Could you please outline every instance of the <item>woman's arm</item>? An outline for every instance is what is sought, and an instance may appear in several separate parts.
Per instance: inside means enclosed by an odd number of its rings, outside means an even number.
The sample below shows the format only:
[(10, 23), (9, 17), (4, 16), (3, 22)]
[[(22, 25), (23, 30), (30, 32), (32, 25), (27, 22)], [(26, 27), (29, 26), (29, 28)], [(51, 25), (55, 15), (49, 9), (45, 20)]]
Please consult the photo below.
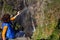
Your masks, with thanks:
[(4, 26), (2, 33), (2, 39), (5, 40), (6, 40), (6, 36), (5, 38), (7, 30), (8, 27), (6, 26)]
[(10, 18), (11, 21), (15, 20), (16, 17), (20, 14), (18, 10), (17, 15), (13, 16), (15, 17)]

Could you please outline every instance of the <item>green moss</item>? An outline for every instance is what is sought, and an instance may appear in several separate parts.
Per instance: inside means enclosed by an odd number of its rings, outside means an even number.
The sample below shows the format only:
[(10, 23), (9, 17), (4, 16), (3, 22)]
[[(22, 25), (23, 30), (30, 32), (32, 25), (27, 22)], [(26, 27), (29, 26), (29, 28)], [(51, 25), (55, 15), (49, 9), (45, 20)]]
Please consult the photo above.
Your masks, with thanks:
[[(59, 37), (57, 36), (57, 32), (55, 33), (54, 31), (57, 24), (57, 18), (55, 17), (57, 17), (55, 13), (57, 12), (51, 12), (53, 11), (57, 8), (57, 4), (58, 6), (59, 4), (58, 0), (54, 0), (50, 3), (47, 3), (46, 7), (47, 8), (42, 11), (44, 11), (44, 15), (45, 19), (43, 21), (43, 26), (41, 28), (41, 24), (36, 24), (38, 25), (35, 33), (33, 38), (35, 39), (33, 40), (42, 39), (46, 39), (52, 35), (53, 35), (53, 38), (50, 38), (50, 40), (58, 40)], [(37, 20), (41, 21), (41, 18), (37, 19)], [(57, 2), (56, 3), (56, 1), (57, 1)], [(47, 24), (47, 25), (46, 26), (46, 24)], [(55, 37), (54, 38), (54, 36), (55, 36)], [(49, 39), (48, 38), (48, 40), (49, 40)], [(59, 0), (59, 1), (60, 1), (60, 0)]]
[(1, 3), (2, 0), (0, 0)]
[[(0, 10), (2, 10), (3, 5), (0, 4)], [(0, 0), (1, 3), (3, 1), (1, 0)]]
[(5, 13), (8, 13), (6, 12), (12, 13), (12, 6), (6, 4), (5, 3), (4, 8)]
[(50, 35), (49, 40), (59, 40), (59, 35), (60, 31), (57, 29), (55, 29), (51, 36)]

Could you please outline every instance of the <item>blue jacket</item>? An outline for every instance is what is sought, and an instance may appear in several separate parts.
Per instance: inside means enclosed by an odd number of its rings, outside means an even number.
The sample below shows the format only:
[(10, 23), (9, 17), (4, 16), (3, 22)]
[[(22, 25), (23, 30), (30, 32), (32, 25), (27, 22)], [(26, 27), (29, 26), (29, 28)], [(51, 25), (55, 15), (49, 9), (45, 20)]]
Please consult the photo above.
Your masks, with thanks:
[(2, 23), (2, 30), (4, 27), (5, 26), (9, 27), (8, 28), (6, 34), (6, 38), (15, 38), (15, 33), (12, 27), (11, 28), (11, 23)]

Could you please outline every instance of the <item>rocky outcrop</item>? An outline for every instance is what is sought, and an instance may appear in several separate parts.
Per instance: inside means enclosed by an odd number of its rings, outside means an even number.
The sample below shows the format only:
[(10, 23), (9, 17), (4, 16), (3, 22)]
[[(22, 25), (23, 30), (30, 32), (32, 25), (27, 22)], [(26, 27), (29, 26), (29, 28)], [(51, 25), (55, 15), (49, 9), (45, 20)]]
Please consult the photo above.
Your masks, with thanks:
[[(1, 8), (0, 8), (0, 12), (3, 14), (4, 13), (16, 14), (16, 11), (24, 9), (26, 7), (30, 8), (31, 15), (30, 14), (28, 15), (29, 14), (24, 12), (25, 13), (24, 16), (21, 16), (21, 19), (17, 20), (21, 22), (19, 24), (22, 25), (22, 26), (27, 27), (27, 26), (31, 26), (32, 25), (31, 23), (33, 23), (30, 21), (31, 19), (29, 19), (31, 16), (32, 14), (33, 20), (35, 25), (36, 25), (36, 31), (33, 33), (33, 36), (32, 36), (33, 40), (37, 40), (37, 39), (48, 39), (53, 33), (55, 33), (54, 31), (55, 31), (55, 28), (57, 27), (57, 24), (60, 24), (60, 23), (58, 23), (58, 20), (60, 19), (60, 0), (1, 0), (0, 3), (1, 6), (0, 6)], [(57, 37), (56, 38), (59, 38), (59, 35), (57, 35)], [(24, 17), (23, 19), (22, 17)], [(27, 21), (26, 19), (28, 19)], [(58, 34), (60, 33), (58, 32)], [(21, 14), (22, 15), (23, 13)], [(30, 16), (30, 17), (29, 16)], [(18, 18), (17, 18), (18, 19)], [(21, 21), (20, 20), (21, 20)], [(22, 23), (21, 23), (22, 22)], [(54, 34), (55, 35), (55, 34)]]

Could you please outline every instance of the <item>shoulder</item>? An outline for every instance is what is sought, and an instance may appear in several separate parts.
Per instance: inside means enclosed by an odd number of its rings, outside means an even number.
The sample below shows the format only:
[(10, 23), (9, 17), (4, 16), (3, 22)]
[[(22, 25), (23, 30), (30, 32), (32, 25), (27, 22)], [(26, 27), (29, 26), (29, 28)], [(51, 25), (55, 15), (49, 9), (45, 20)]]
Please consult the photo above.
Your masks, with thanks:
[(2, 23), (2, 29), (6, 26), (7, 27), (10, 25), (7, 23)]
[(8, 26), (10, 24), (6, 23), (2, 23), (2, 26)]

